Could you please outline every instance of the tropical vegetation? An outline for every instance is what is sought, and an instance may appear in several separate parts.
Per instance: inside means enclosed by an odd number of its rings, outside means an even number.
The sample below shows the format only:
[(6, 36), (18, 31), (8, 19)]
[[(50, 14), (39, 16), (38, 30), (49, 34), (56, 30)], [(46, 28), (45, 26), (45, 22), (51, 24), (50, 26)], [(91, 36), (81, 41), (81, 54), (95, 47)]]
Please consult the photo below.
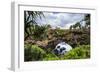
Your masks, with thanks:
[[(73, 25), (71, 25), (69, 29), (62, 29), (58, 28), (54, 29), (51, 28), (50, 24), (42, 25), (38, 25), (36, 21), (36, 18), (39, 17), (41, 19), (43, 16), (45, 19), (45, 14), (44, 16), (43, 12), (39, 11), (24, 11), (24, 61), (42, 61), (55, 60), (59, 60), (76, 59), (87, 59), (91, 57), (90, 52), (90, 14), (85, 14), (85, 15), (84, 19), (79, 22), (78, 22)], [(63, 55), (58, 56), (53, 53), (52, 51), (55, 47), (60, 41), (64, 41), (71, 45), (73, 48), (72, 50)], [(85, 26), (81, 26), (81, 22), (84, 21), (86, 21)]]

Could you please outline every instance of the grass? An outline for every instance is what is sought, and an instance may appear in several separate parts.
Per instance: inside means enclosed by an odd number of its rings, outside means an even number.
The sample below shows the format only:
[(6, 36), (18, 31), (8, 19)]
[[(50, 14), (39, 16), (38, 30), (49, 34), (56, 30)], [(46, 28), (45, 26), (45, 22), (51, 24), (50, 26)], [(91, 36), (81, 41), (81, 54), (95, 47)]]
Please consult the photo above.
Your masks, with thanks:
[(42, 61), (55, 60), (61, 60), (74, 59), (85, 59), (90, 58), (90, 45), (81, 45), (72, 49), (72, 50), (68, 52), (64, 55), (62, 56), (58, 56), (52, 53), (50, 49), (50, 52), (48, 53), (43, 49), (39, 47), (36, 45), (31, 45), (27, 44), (26, 46), (25, 44), (25, 51), (24, 56), (25, 54), (24, 60), (27, 61)]

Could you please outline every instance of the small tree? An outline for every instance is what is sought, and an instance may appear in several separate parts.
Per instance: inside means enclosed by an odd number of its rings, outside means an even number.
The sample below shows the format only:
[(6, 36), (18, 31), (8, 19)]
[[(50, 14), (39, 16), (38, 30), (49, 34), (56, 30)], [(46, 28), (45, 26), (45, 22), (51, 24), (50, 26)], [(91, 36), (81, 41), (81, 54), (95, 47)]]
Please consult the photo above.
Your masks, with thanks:
[(88, 28), (90, 27), (90, 14), (86, 14), (84, 18), (84, 20), (86, 23), (85, 27)]
[[(34, 24), (37, 24), (36, 19), (37, 17), (41, 17), (39, 18), (41, 19), (43, 15), (44, 17), (43, 12), (39, 11), (24, 11), (24, 30), (26, 35), (25, 36), (24, 40), (25, 40), (30, 36), (28, 35), (32, 34), (32, 31), (31, 26), (34, 26)], [(30, 32), (30, 33), (29, 34), (29, 32)]]

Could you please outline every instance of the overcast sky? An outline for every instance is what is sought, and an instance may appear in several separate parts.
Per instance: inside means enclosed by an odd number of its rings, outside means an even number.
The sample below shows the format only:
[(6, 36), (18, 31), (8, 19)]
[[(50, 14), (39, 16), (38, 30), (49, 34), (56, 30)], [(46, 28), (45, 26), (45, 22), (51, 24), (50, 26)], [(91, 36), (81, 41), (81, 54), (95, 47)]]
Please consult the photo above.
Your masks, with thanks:
[(38, 17), (36, 22), (39, 24), (47, 24), (51, 25), (52, 28), (60, 27), (62, 29), (67, 29), (71, 26), (70, 25), (76, 24), (75, 23), (82, 20), (83, 18), (84, 20), (84, 14), (74, 13), (68, 13), (54, 12), (43, 12), (43, 13), (45, 17), (44, 19), (44, 17), (41, 19), (39, 18)]

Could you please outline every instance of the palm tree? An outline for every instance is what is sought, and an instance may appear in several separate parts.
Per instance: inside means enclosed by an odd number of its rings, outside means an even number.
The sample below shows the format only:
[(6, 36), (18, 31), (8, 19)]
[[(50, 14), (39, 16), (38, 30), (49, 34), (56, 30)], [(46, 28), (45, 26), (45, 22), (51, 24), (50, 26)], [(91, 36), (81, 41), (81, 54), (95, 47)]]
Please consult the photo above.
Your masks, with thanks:
[(42, 26), (36, 25), (35, 24), (34, 36), (34, 38), (38, 40), (39, 38), (39, 40), (42, 39), (46, 39), (47, 37), (47, 33), (48, 27), (45, 25), (40, 25)]
[(89, 28), (90, 26), (90, 14), (86, 14), (84, 18), (84, 21), (86, 21), (86, 23), (85, 27)]
[(70, 30), (74, 29), (73, 28), (72, 24), (70, 27)]
[(79, 28), (80, 30), (81, 28), (82, 27), (80, 23), (81, 21), (80, 22), (76, 22), (75, 24), (70, 26), (70, 30)]
[(80, 22), (78, 22), (75, 24), (77, 29), (78, 26), (81, 30), (81, 26)]
[(37, 25), (36, 18), (39, 17), (41, 19), (44, 15), (43, 16), (43, 12), (39, 11), (24, 11), (24, 30), (26, 35), (24, 39), (25, 40), (30, 36), (28, 35), (32, 34), (32, 31), (31, 26), (34, 26), (34, 28), (36, 23)]

